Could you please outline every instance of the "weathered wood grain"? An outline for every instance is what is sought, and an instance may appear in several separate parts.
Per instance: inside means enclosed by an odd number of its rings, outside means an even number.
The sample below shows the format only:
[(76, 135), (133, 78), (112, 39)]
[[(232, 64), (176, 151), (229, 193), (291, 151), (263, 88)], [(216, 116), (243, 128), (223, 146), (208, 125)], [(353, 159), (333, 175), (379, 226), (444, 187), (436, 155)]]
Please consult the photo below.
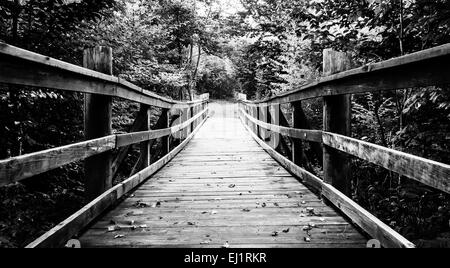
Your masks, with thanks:
[(78, 143), (61, 147), (46, 150), (38, 152), (15, 157), (0, 161), (0, 186), (6, 185), (12, 183), (28, 178), (65, 165), (71, 163), (114, 149), (116, 142), (116, 136), (114, 135), (102, 138)]
[(384, 61), (357, 68), (325, 77), (318, 81), (275, 96), (264, 100), (253, 102), (245, 102), (249, 105), (266, 105), (288, 103), (313, 98), (328, 96), (369, 92), (375, 92), (415, 87), (450, 84), (450, 78), (447, 74), (450, 67), (450, 44), (445, 44), (440, 46)]
[(204, 99), (188, 102), (184, 102), (176, 101), (159, 96), (147, 90), (145, 90), (122, 79), (84, 68), (25, 50), (0, 42), (0, 82), (10, 84), (72, 91), (118, 97), (148, 105), (164, 108), (188, 108), (203, 103), (208, 100)]
[(321, 143), (322, 141), (321, 135), (321, 131), (315, 130), (310, 130), (290, 128), (266, 123), (261, 121), (254, 118), (243, 110), (241, 110), (241, 111), (245, 117), (246, 118), (251, 122), (271, 131), (294, 138), (300, 139), (302, 140), (316, 142)]
[[(84, 135), (86, 140), (90, 140), (107, 136), (112, 134), (112, 97), (95, 94), (85, 94), (84, 99)], [(86, 200), (90, 201), (112, 187), (112, 152), (107, 152), (95, 155), (86, 159), (84, 166), (85, 180), (85, 196)], [(85, 49), (83, 56), (83, 66), (89, 69), (103, 73), (111, 76), (113, 67), (112, 62), (113, 57), (111, 47), (96, 47)]]
[[(329, 184), (324, 182), (308, 172), (300, 168), (276, 152), (253, 134), (249, 128), (246, 128), (249, 132), (260, 145), (274, 158), (287, 169), (300, 178), (305, 177), (312, 182), (310, 185), (315, 188), (320, 189), (322, 196), (335, 205), (338, 209), (340, 211), (348, 217), (363, 230), (374, 238), (379, 240), (384, 247), (414, 247), (414, 244), (409, 241), (374, 216), (335, 188)], [(245, 123), (243, 115), (241, 119), (243, 123)]]
[(148, 179), (151, 175), (161, 168), (181, 151), (189, 142), (207, 119), (204, 119), (197, 129), (177, 147), (167, 155), (152, 165), (126, 180), (110, 189), (101, 195), (77, 212), (37, 239), (28, 245), (27, 248), (38, 248), (61, 247), (72, 237), (78, 233), (103, 212), (124, 195), (132, 190), (144, 181)]
[[(257, 144), (243, 127), (238, 118), (225, 115), (217, 105), (213, 104), (213, 115), (186, 148), (152, 177), (138, 188), (133, 194), (103, 216), (84, 233), (79, 237), (83, 247), (175, 247), (179, 245), (196, 246), (205, 246), (204, 240), (211, 239), (211, 247), (224, 245), (222, 239), (227, 236), (231, 247), (247, 244), (291, 247), (295, 245), (304, 247), (311, 244), (315, 247), (344, 247), (348, 245), (364, 247), (367, 240), (333, 208), (322, 203), (320, 199), (265, 153), (264, 149)], [(314, 224), (317, 228), (311, 231), (311, 242), (304, 241), (304, 236), (308, 234), (302, 229), (309, 224)], [(106, 232), (113, 222), (122, 229), (113, 232)], [(300, 215), (308, 209), (313, 208), (319, 215)], [(113, 239), (118, 235), (123, 235), (122, 239)], [(133, 228), (132, 223), (138, 227)]]
[(341, 211), (350, 218), (353, 222), (359, 226), (370, 235), (381, 242), (384, 247), (411, 248), (415, 247), (413, 243), (412, 243), (385, 224), (342, 193), (332, 186), (325, 183), (322, 188), (322, 195), (333, 204)]
[[(258, 144), (270, 155), (276, 160), (285, 168), (297, 176), (301, 181), (303, 183), (311, 187), (313, 191), (319, 192), (321, 191), (321, 187), (323, 183), (321, 179), (318, 178), (309, 172), (299, 167), (289, 160), (277, 152), (264, 142), (259, 139), (248, 127), (244, 125), (250, 133)], [(244, 120), (245, 113), (243, 110), (241, 120)], [(251, 120), (248, 116), (247, 118)]]
[(196, 120), (201, 117), (208, 112), (208, 108), (207, 108), (201, 112), (194, 117), (182, 123), (172, 127), (168, 128), (153, 130), (117, 135), (117, 148), (123, 147), (142, 142), (167, 136), (175, 133), (190, 126)]
[[(336, 96), (327, 96), (323, 98), (323, 130), (348, 136), (351, 136), (351, 95), (338, 95)], [(343, 193), (349, 196), (351, 193), (351, 182), (350, 163), (348, 155), (329, 147), (325, 145), (323, 148), (323, 180), (327, 183), (331, 184)], [(323, 70), (326, 75), (330, 75), (350, 69), (352, 64), (351, 55), (344, 52), (340, 52), (329, 49), (323, 50)]]
[(389, 170), (418, 181), (422, 183), (450, 194), (450, 165), (445, 164), (423, 158), (384, 147), (333, 133), (323, 132), (323, 143), (338, 150), (349, 154), (370, 162), (383, 167)]

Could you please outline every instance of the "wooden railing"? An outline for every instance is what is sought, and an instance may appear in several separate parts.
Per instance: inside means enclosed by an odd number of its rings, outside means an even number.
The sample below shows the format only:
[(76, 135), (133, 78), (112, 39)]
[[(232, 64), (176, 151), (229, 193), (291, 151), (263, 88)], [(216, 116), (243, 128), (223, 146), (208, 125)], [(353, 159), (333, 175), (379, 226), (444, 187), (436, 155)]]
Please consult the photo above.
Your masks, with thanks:
[[(176, 101), (159, 96), (112, 75), (112, 52), (110, 48), (100, 47), (86, 50), (84, 54), (84, 68), (5, 44), (0, 42), (0, 83), (22, 86), (22, 90), (30, 90), (34, 87), (56, 90), (70, 91), (86, 93), (84, 109), (86, 141), (43, 151), (19, 156), (0, 161), (0, 186), (14, 183), (80, 160), (85, 160), (86, 191), (89, 204), (32, 243), (27, 247), (54, 247), (61, 246), (110, 206), (161, 168), (175, 156), (191, 139), (208, 117), (209, 94), (201, 95), (198, 100), (187, 102)], [(141, 109), (133, 125), (131, 134), (112, 134), (111, 124), (112, 114), (112, 96), (140, 103)], [(118, 185), (112, 186), (112, 179), (121, 163), (125, 159), (130, 146), (136, 144), (140, 144), (140, 171)], [(153, 164), (151, 162), (151, 141), (162, 137), (163, 157)], [(150, 106), (162, 108), (162, 113), (155, 130), (150, 129)], [(170, 136), (181, 132), (185, 133), (186, 139), (170, 152)], [(180, 114), (180, 124), (171, 126), (170, 114)], [(113, 149), (119, 149), (117, 154), (113, 156)]]
[[(351, 64), (346, 54), (328, 50), (324, 50), (324, 73), (328, 76), (316, 82), (262, 101), (247, 101), (247, 97), (240, 95), (240, 118), (256, 140), (271, 155), (306, 184), (318, 192), (372, 237), (380, 241), (384, 247), (414, 247), (414, 245), (353, 201), (348, 196), (350, 188), (349, 165), (348, 154), (380, 166), (404, 176), (450, 194), (450, 165), (441, 163), (355, 139), (350, 137), (351, 104), (350, 99), (351, 94), (418, 87), (445, 85), (450, 84), (450, 44), (427, 50), (382, 62), (350, 70)], [(322, 146), (323, 180), (304, 169), (302, 141), (312, 142)], [(323, 98), (323, 130), (305, 129), (305, 116), (301, 106), (304, 99)], [(289, 137), (292, 143), (292, 162), (274, 149), (274, 139), (277, 147), (281, 135)], [(293, 110), (293, 126), (286, 125), (280, 126), (284, 116), (279, 104), (290, 104)], [(270, 140), (272, 147), (265, 142)]]

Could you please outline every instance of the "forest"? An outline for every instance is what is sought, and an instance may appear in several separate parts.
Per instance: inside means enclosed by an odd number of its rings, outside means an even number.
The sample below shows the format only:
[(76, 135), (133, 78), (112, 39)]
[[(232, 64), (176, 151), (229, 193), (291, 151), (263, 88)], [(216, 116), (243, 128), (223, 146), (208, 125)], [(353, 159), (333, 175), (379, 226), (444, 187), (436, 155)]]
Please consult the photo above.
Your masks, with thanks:
[[(349, 53), (355, 67), (385, 60), (445, 44), (450, 42), (450, 0), (242, 0), (1, 0), (0, 5), (0, 41), (15, 46), (74, 64), (82, 65), (83, 49), (95, 46), (107, 46), (113, 48), (113, 74), (155, 93), (178, 100), (193, 100), (196, 95), (210, 93), (212, 99), (233, 99), (236, 93), (243, 93), (253, 100), (261, 100), (313, 82), (323, 77), (322, 50), (329, 48)], [(352, 137), (450, 165), (450, 91), (448, 85), (355, 95), (352, 99)], [(352, 159), (352, 186), (351, 198), (395, 230), (421, 247), (450, 247), (450, 198), (448, 194), (432, 189), (360, 160)], [(83, 94), (42, 89), (29, 90), (0, 84), (0, 160), (83, 140)], [(35, 179), (0, 187), (0, 248), (23, 247), (85, 205), (83, 165), (81, 161), (40, 175)], [(123, 133), (128, 131), (139, 108), (135, 103), (115, 99), (113, 105), (113, 133)], [(313, 129), (322, 129), (322, 100), (314, 99), (303, 102), (303, 109)], [(116, 183), (128, 177), (138, 156), (136, 148), (120, 168), (115, 179)], [(312, 147), (305, 152), (310, 161), (309, 170), (320, 177), (322, 171), (320, 160), (316, 159)], [(292, 108), (284, 104), (282, 108), (288, 115)], [(152, 124), (156, 123), (157, 117), (153, 115)]]

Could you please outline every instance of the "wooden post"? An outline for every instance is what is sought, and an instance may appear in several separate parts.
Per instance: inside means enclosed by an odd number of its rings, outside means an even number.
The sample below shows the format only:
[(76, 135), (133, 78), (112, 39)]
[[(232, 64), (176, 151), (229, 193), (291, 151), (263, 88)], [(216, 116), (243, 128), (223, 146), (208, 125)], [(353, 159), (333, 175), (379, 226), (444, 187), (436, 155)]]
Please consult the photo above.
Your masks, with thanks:
[[(339, 95), (335, 96), (324, 97), (323, 102), (323, 130), (329, 132), (350, 136), (351, 134), (351, 95)], [(323, 158), (324, 182), (331, 184), (343, 193), (347, 195), (351, 194), (351, 183), (349, 159), (347, 154), (338, 151), (328, 146), (323, 146)], [(350, 69), (352, 66), (350, 57), (345, 53), (335, 51), (328, 49), (323, 52), (323, 69), (325, 75), (329, 75)]]
[[(259, 109), (259, 120), (260, 120), (266, 123), (269, 123), (268, 118), (268, 106), (260, 106)], [(259, 131), (260, 137), (262, 140), (267, 141), (268, 137), (268, 130), (264, 128), (260, 127), (259, 126)]]
[[(141, 164), (138, 168), (141, 170), (151, 165), (151, 155), (150, 148), (151, 150), (150, 141), (146, 141), (141, 143), (140, 144)], [(145, 121), (141, 130), (144, 131), (150, 130), (150, 123), (151, 125), (150, 118), (150, 106), (141, 104), (141, 112), (145, 114)]]
[[(269, 110), (270, 116), (269, 115), (271, 124), (278, 125), (280, 125), (280, 104), (274, 104), (272, 105), (271, 105)], [(270, 132), (270, 135), (271, 147), (277, 151), (279, 149), (280, 143), (280, 134), (276, 132)]]
[[(170, 151), (170, 135), (167, 136), (162, 138), (162, 151), (164, 156), (168, 154)], [(162, 128), (169, 128), (170, 126), (170, 110), (168, 109), (162, 109), (162, 113), (161, 116), (164, 123), (164, 127)]]
[[(256, 119), (259, 120), (260, 120), (260, 107), (258, 106), (257, 105), (255, 111)], [(255, 132), (257, 136), (257, 137), (261, 138), (260, 129), (259, 125), (255, 124), (256, 129), (255, 131), (257, 132)]]
[[(190, 116), (189, 119), (192, 119), (193, 118), (195, 113), (194, 112), (194, 106), (193, 106), (189, 108), (190, 112)], [(194, 123), (193, 121), (190, 125), (190, 132), (189, 135), (191, 132), (192, 134), (195, 128)]]
[[(112, 97), (93, 94), (85, 94), (84, 105), (84, 125), (85, 139), (89, 140), (111, 135), (112, 131)], [(112, 187), (112, 152), (108, 152), (85, 159), (85, 197), (87, 201), (91, 201), (108, 189)], [(110, 75), (112, 75), (112, 49), (107, 47), (94, 47), (96, 48), (85, 49), (83, 57), (83, 66), (90, 69)]]
[[(292, 161), (298, 166), (304, 166), (303, 152), (302, 139), (292, 138)], [(303, 126), (302, 120), (303, 122), (305, 118), (301, 105), (301, 101), (296, 102), (292, 103), (293, 113), (293, 128), (297, 128), (301, 129)]]

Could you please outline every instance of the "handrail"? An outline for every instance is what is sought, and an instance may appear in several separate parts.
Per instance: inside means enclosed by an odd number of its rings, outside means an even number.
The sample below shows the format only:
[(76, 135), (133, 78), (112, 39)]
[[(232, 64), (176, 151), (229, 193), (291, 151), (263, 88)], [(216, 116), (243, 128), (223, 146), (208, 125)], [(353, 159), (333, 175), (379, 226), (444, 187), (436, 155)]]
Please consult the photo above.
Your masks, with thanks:
[[(241, 121), (256, 141), (274, 158), (306, 184), (317, 191), (370, 235), (378, 240), (386, 247), (414, 247), (414, 245), (361, 207), (345, 195), (348, 191), (349, 179), (348, 180), (349, 162), (346, 155), (351, 155), (370, 162), (444, 192), (450, 193), (450, 165), (445, 164), (366, 142), (351, 138), (350, 128), (351, 112), (349, 95), (359, 93), (450, 84), (450, 43), (441, 46), (381, 62), (346, 71), (350, 66), (347, 54), (328, 50), (324, 51), (324, 73), (334, 73), (318, 81), (278, 95), (273, 97), (258, 101), (248, 101), (244, 94), (236, 94), (240, 104), (239, 110)], [(301, 161), (302, 141), (314, 142), (322, 144), (324, 179), (322, 180), (300, 167)], [(300, 129), (306, 125), (302, 120), (306, 120), (301, 105), (301, 101), (319, 97), (324, 99), (323, 130)], [(278, 135), (283, 135), (292, 138), (292, 162), (280, 154), (263, 141), (260, 129), (268, 130)], [(269, 110), (277, 109), (281, 113), (280, 104), (291, 103), (293, 110), (293, 127), (280, 126), (278, 122), (271, 122)]]
[(35, 176), (40, 174), (57, 168), (80, 160), (118, 148), (138, 143), (171, 135), (188, 127), (195, 121), (207, 114), (209, 108), (206, 108), (194, 117), (184, 122), (166, 129), (154, 130), (124, 134), (120, 134), (112, 135), (98, 139), (86, 141), (33, 153), (11, 158), (4, 160), (0, 160), (0, 187), (12, 183)]
[[(0, 187), (12, 183), (34, 176), (77, 161), (85, 159), (86, 199), (91, 202), (79, 211), (29, 245), (28, 247), (51, 246), (61, 246), (117, 200), (140, 184), (165, 165), (186, 146), (208, 117), (209, 94), (203, 94), (193, 101), (177, 101), (160, 96), (119, 78), (78, 66), (25, 50), (0, 42), (0, 83), (15, 85), (88, 93), (85, 97), (85, 136), (90, 140), (11, 158), (0, 161)], [(144, 130), (139, 132), (111, 135), (112, 99), (104, 96), (117, 97), (141, 103), (141, 109), (131, 131)], [(118, 156), (126, 154), (128, 146), (140, 143), (140, 157), (138, 164), (143, 170), (122, 183), (112, 186), (112, 150), (123, 147), (119, 152)], [(112, 49), (97, 47), (85, 51), (85, 65), (93, 68), (110, 73), (112, 68)], [(150, 151), (151, 146), (149, 141), (162, 138), (163, 157), (151, 165)], [(162, 108), (159, 127), (167, 127), (150, 131), (150, 106)], [(189, 128), (191, 134), (174, 149), (170, 151), (170, 135)], [(184, 110), (184, 122), (170, 127), (170, 114), (178, 110)], [(114, 164), (118, 167), (123, 158), (119, 157)]]
[(315, 191), (319, 193), (334, 205), (343, 213), (362, 229), (371, 236), (379, 240), (383, 246), (387, 247), (410, 248), (415, 248), (414, 244), (409, 241), (387, 225), (382, 222), (369, 212), (357, 204), (334, 187), (316, 176), (300, 167), (277, 152), (256, 135), (249, 126), (246, 125), (243, 111), (241, 110), (240, 118), (244, 126), (256, 142), (270, 155), (284, 167), (299, 178), (304, 184), (310, 187)]
[(450, 178), (450, 165), (431, 160), (385, 147), (337, 134), (318, 130), (309, 130), (283, 127), (276, 125), (266, 123), (251, 116), (242, 109), (240, 109), (241, 113), (249, 120), (253, 123), (265, 129), (276, 132), (283, 135), (307, 141), (316, 142), (329, 146), (338, 150), (383, 167), (389, 170), (417, 181), (439, 190), (450, 193), (450, 183), (447, 178)]
[(178, 109), (191, 107), (203, 101), (203, 99), (185, 102), (177, 101), (163, 97), (141, 88), (123, 79), (98, 72), (36, 53), (22, 49), (0, 42), (0, 83), (46, 88), (96, 94), (117, 97), (137, 102), (162, 108)]
[(289, 103), (313, 98), (349, 94), (369, 92), (375, 92), (414, 87), (423, 87), (433, 85), (450, 84), (450, 77), (447, 72), (450, 68), (450, 44), (446, 44), (440, 46), (399, 57), (342, 72), (325, 77), (316, 82), (301, 86), (296, 89), (263, 100), (255, 101), (240, 100), (251, 106), (255, 106), (266, 107), (271, 104), (278, 104)]
[(159, 170), (176, 156), (190, 141), (209, 117), (207, 117), (202, 120), (194, 131), (179, 145), (168, 154), (153, 164), (126, 180), (108, 190), (62, 222), (26, 246), (26, 248), (38, 248), (63, 247), (67, 240), (78, 234), (81, 231), (102, 213), (117, 201), (145, 181), (152, 175)]

